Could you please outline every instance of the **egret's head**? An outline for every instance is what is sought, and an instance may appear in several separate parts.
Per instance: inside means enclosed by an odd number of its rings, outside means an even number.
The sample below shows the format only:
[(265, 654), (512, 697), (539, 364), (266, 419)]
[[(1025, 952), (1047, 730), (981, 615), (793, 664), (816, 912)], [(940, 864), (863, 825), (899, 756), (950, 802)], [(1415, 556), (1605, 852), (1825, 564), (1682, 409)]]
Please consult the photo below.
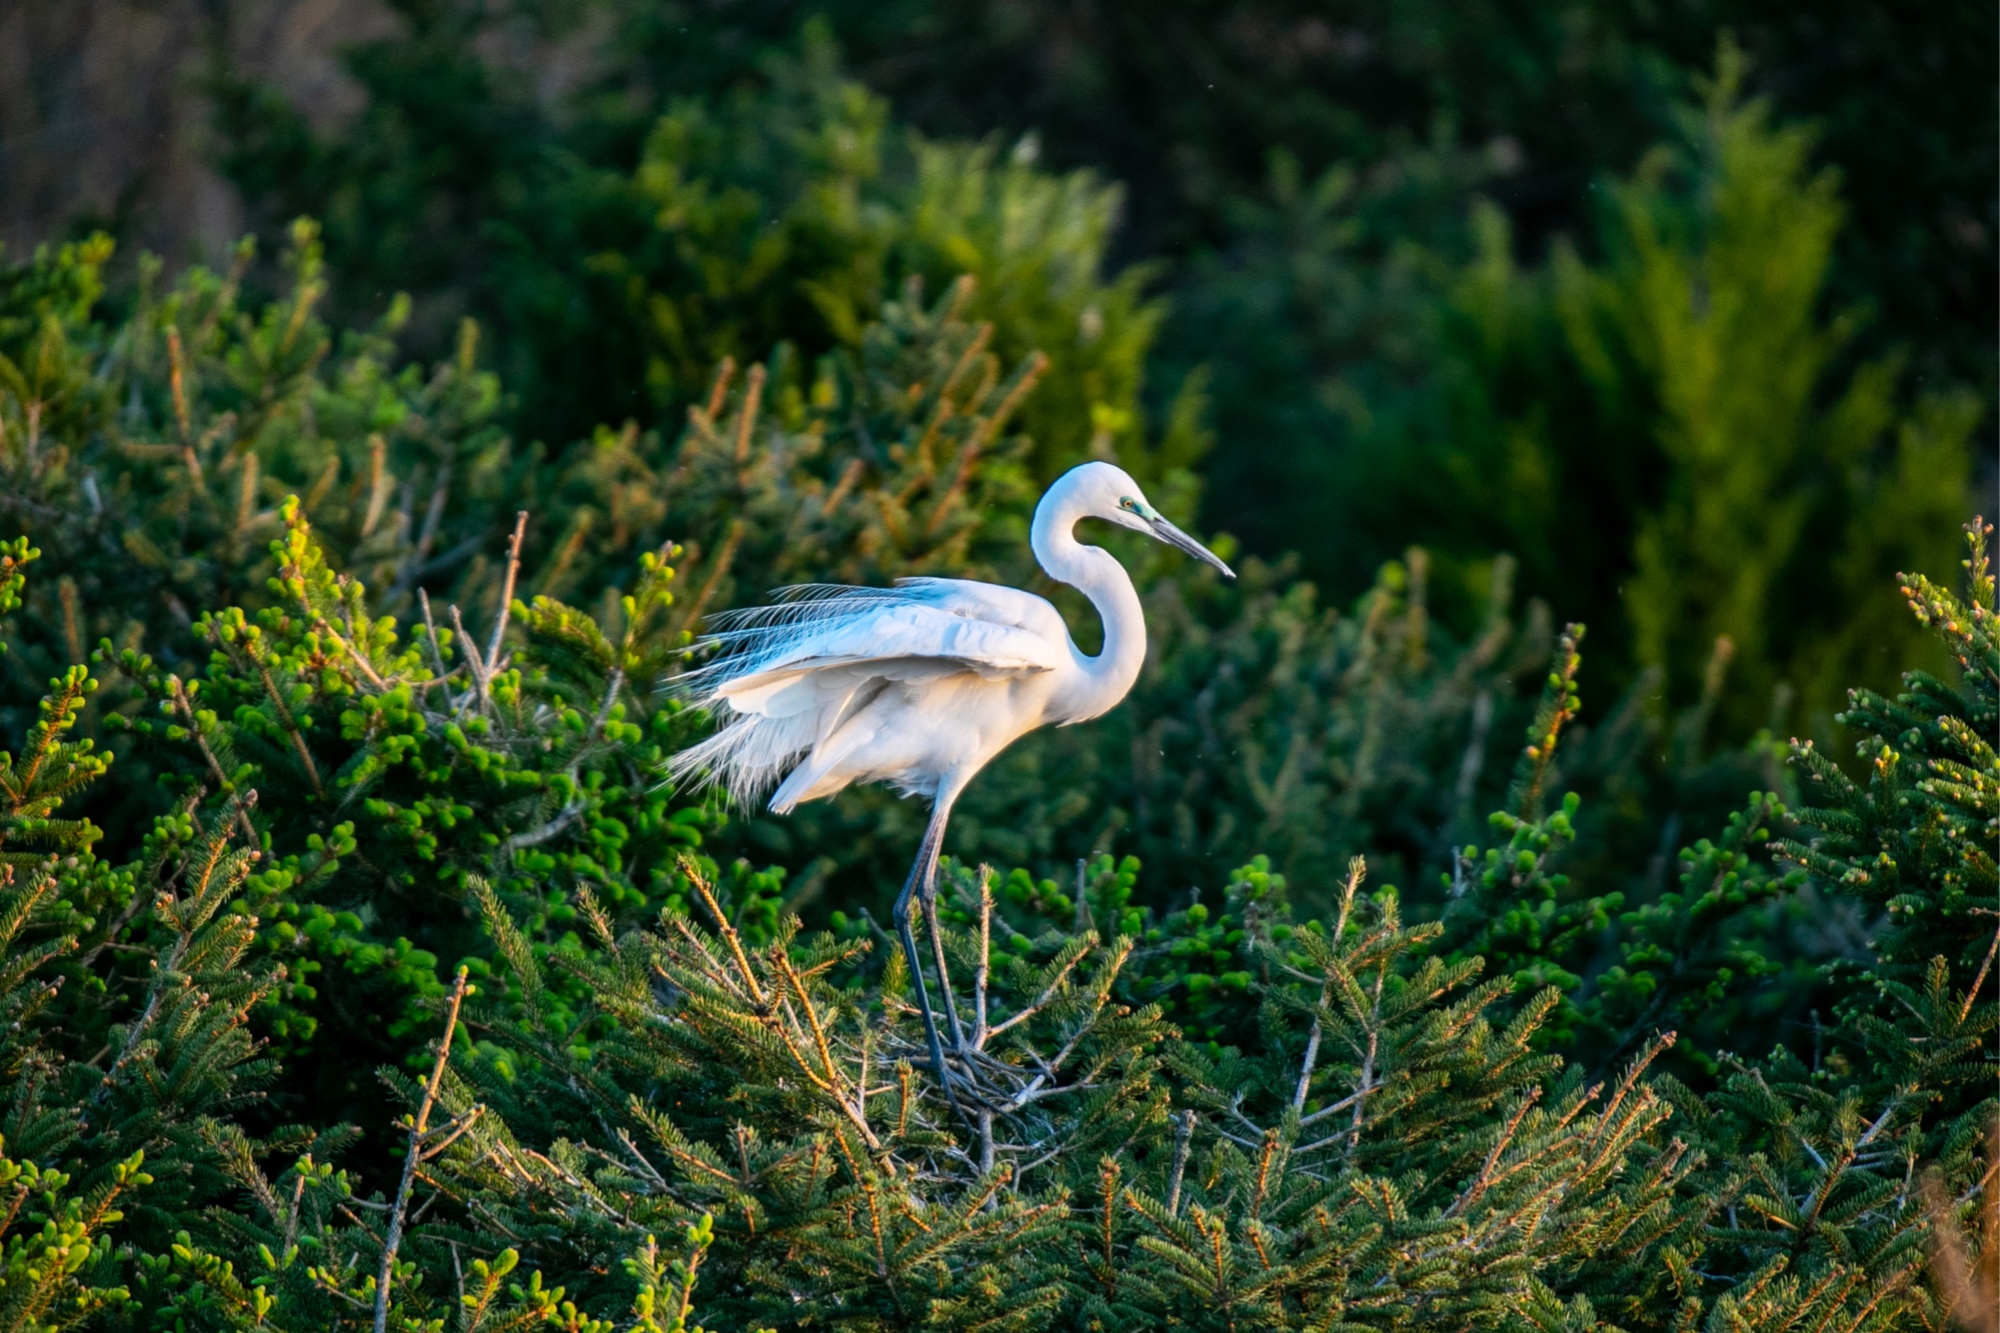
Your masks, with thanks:
[(1227, 577), (1234, 578), (1234, 572), (1217, 556), (1165, 518), (1151, 506), (1132, 477), (1114, 464), (1094, 460), (1077, 466), (1057, 482), (1050, 493), (1065, 489), (1075, 496), (1083, 513), (1145, 534), (1173, 546), (1213, 566)]

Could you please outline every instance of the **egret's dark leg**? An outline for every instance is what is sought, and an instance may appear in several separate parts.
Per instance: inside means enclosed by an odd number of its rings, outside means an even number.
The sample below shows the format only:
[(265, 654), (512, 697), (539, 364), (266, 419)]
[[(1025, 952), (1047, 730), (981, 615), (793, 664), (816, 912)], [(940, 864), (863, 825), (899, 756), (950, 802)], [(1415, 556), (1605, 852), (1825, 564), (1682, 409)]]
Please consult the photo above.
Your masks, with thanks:
[(911, 908), (926, 874), (926, 868), (935, 866), (947, 811), (941, 806), (935, 809), (906, 882), (895, 903), (892, 912), (915, 989), (935, 1076), (953, 1108), (957, 1110), (941, 1043), (911, 925)]

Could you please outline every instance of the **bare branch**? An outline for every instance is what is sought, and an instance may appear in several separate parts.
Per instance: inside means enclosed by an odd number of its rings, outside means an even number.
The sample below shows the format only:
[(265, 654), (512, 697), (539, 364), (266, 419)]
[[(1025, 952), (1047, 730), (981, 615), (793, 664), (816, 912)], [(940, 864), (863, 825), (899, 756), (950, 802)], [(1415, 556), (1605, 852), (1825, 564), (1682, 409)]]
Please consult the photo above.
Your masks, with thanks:
[(1170, 1216), (1177, 1216), (1185, 1171), (1191, 1143), (1191, 1138), (1197, 1114), (1191, 1109), (1182, 1113), (1177, 1119), (1174, 1154), (1171, 1172), (1167, 1210)]
[(1082, 950), (1063, 967), (1038, 997), (1028, 1006), (992, 1029), (991, 1036), (997, 1036), (1030, 1019), (1049, 1003), (1073, 971), (1091, 951), (1087, 948)]
[(476, 697), (483, 707), (490, 702), (490, 685), (484, 661), (464, 626), (461, 614), (456, 604), (452, 604), (449, 609), (460, 652), (473, 676)]
[(576, 822), (588, 807), (584, 802), (572, 802), (564, 807), (557, 815), (537, 827), (509, 837), (501, 844), (500, 851), (502, 855), (542, 844), (558, 836)]
[(1294, 1111), (1302, 1112), (1307, 1098), (1322, 1037), (1322, 1024), (1321, 1013), (1331, 1001), (1331, 985), (1329, 981), (1322, 989), (1318, 1007), (1313, 1019), (1292, 1103)]
[(252, 853), (257, 854), (261, 846), (247, 813), (247, 808), (255, 804), (254, 790), (246, 797), (238, 795), (209, 744), (196, 718), (190, 699), (180, 678), (168, 675), (168, 688), (174, 702), (199, 750), (222, 789), (231, 799), (236, 819)]
[[(1987, 951), (1973, 982), (1967, 992), (1958, 1016), (1961, 1023), (1965, 1021), (1982, 992), (1987, 975), (1995, 960), (1996, 952), (2000, 952), (2000, 925), (1997, 925), (1994, 939)], [(2000, 916), (2000, 912), (1995, 912), (1991, 909), (1975, 908), (1973, 914)]]
[(490, 675), (498, 669), (500, 651), (506, 631), (520, 564), (520, 557), (529, 511), (523, 510), (517, 513), (516, 524), (510, 541), (508, 562), (503, 584), (499, 606), (484, 663), (486, 674)]
[[(446, 1026), (432, 1071), (409, 1132), (407, 1151), (397, 1197), (390, 1218), (378, 1274), (374, 1315), (374, 1333), (386, 1333), (395, 1260), (404, 1233), (405, 1221), (431, 1113), (434, 1107), (449, 1057), (463, 999), (470, 991), (467, 969), (460, 967), (449, 1002)], [(481, 1108), (476, 1107), (462, 1118), (468, 1126)]]
[(973, 1049), (982, 1051), (989, 1035), (988, 1012), (988, 988), (990, 976), (991, 927), (994, 902), (991, 889), (991, 868), (983, 863), (978, 870), (980, 894), (980, 927), (978, 964), (975, 974), (975, 1024), (971, 1044)]

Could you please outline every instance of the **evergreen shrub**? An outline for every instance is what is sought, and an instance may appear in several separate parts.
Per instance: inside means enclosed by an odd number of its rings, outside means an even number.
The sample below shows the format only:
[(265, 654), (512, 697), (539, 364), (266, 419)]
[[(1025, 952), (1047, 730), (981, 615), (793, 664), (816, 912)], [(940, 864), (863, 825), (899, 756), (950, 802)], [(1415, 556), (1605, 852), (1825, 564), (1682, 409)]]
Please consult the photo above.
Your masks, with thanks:
[[(951, 865), (945, 942), (968, 1050), (949, 1096), (918, 1060), (907, 974), (865, 906), (907, 844), (883, 805), (852, 801), (792, 831), (841, 911), (822, 917), (765, 853), (776, 836), (663, 786), (664, 759), (705, 725), (658, 692), (702, 613), (786, 580), (965, 570), (1018, 579), (1033, 481), (1014, 422), (1042, 362), (998, 356), (964, 286), (899, 294), (845, 350), (719, 368), (678, 435), (611, 429), (559, 458), (511, 441), (466, 330), (458, 357), (432, 369), (399, 364), (384, 330), (336, 337), (313, 314), (322, 274), (311, 227), (298, 229), (287, 296), (249, 303), (231, 277), (192, 272), (113, 321), (96, 304), (104, 246), (80, 245), (5, 271), (0, 314), (0, 507), (28, 533), (0, 552), (6, 754), (0, 761), (0, 1172), (9, 1184), (0, 1316), (9, 1328), (422, 1329), (733, 1327), (1872, 1329), (1945, 1327), (1957, 1289), (1929, 1273), (1927, 1246), (1990, 1265), (1995, 1060), (2000, 668), (1986, 528), (1970, 529), (1965, 598), (1912, 573), (1901, 586), (1950, 666), (1849, 700), (1855, 768), (1788, 746), (1797, 795), (1760, 747), (1705, 760), (1700, 709), (1662, 725), (1637, 700), (1583, 732), (1579, 633), (1490, 597), (1486, 634), (1458, 645), (1428, 623), (1421, 556), (1399, 565), (1350, 615), (1259, 569), (1235, 592), (1133, 553), (1164, 647), (1117, 726), (1072, 732), (1083, 822), (1117, 809), (1187, 877), (1152, 891), (1134, 860), (1101, 856), (1056, 879), (1062, 827), (1011, 826), (1037, 864)], [(1743, 809), (1683, 852), (1672, 822), (1630, 850), (1664, 790), (1729, 782), (1760, 776)], [(990, 810), (1054, 806), (999, 765)], [(1151, 761), (1154, 738), (1176, 754), (1239, 749), (1210, 769)], [(1207, 861), (1272, 837), (1283, 860)], [(1845, 919), (1854, 939), (1831, 949), (1800, 934)], [(1629, 758), (1664, 744), (1687, 761), (1664, 773)], [(1427, 878), (1373, 888), (1370, 858)]]

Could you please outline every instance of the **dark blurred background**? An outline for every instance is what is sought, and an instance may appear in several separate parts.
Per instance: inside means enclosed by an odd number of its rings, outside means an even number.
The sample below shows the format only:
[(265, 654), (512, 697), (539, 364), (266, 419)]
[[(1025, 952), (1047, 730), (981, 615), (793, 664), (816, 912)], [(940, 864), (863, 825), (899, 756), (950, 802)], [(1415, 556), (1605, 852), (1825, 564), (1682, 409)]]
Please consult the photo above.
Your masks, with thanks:
[(1660, 134), (1689, 74), (1709, 69), (1722, 33), (1744, 47), (1748, 90), (1819, 127), (1819, 159), (1840, 169), (1851, 220), (1836, 273), (1838, 294), (1880, 306), (1878, 338), (1911, 344), (1927, 372), (1991, 379), (1995, 321), (1995, 36), (1990, 7), (1975, 4), (1689, 0), (1685, 3), (1067, 3), (641, 4), (595, 0), (479, 4), (450, 0), (16, 0), (0, 17), (0, 234), (13, 251), (91, 224), (174, 257), (221, 254), (264, 202), (221, 162), (233, 136), (216, 122), (215, 80), (241, 80), (269, 90), (325, 135), (347, 132), (369, 108), (413, 96), (398, 80), (476, 58), (496, 77), (468, 103), (430, 107), (439, 117), (478, 118), (507, 109), (574, 128), (579, 90), (616, 86), (634, 125), (672, 98), (730, 86), (815, 15), (827, 17), (855, 75), (891, 99), (899, 117), (935, 135), (1039, 132), (1050, 165), (1096, 167), (1128, 188), (1115, 258), (1183, 258), (1232, 240), (1231, 204), (1267, 188), (1273, 152), (1290, 153), (1308, 176), (1336, 163), (1379, 163), (1407, 142), (1503, 143), (1504, 173), (1489, 190), (1514, 219), (1524, 252), (1579, 223), (1592, 179), (1626, 169)]

